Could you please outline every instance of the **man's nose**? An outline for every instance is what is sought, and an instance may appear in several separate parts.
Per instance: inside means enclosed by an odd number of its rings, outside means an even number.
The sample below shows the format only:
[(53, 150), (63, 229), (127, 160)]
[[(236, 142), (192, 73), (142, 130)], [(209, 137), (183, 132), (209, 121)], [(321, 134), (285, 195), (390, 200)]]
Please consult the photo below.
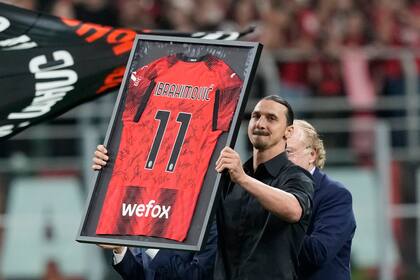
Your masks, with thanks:
[(258, 128), (265, 128), (266, 124), (266, 121), (264, 117), (261, 117), (257, 120), (256, 125)]

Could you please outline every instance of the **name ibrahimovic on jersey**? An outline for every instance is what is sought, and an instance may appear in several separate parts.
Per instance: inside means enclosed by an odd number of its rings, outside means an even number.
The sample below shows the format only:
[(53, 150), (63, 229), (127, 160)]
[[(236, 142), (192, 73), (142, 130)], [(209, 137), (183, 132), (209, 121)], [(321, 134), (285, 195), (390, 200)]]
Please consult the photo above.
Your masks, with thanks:
[(208, 87), (202, 86), (201, 87), (192, 85), (180, 84), (163, 82), (159, 82), (156, 87), (154, 94), (156, 96), (163, 96), (175, 98), (187, 99), (201, 101), (210, 101), (210, 93), (213, 89), (213, 84)]

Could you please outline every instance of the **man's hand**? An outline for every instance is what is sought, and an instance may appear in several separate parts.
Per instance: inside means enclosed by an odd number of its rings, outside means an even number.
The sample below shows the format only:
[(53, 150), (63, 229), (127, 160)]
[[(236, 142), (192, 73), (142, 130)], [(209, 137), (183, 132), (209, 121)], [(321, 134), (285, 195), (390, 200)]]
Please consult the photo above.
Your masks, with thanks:
[(109, 158), (107, 155), (107, 150), (104, 145), (98, 145), (96, 150), (94, 154), (93, 160), (93, 164), (92, 166), (93, 170), (101, 170), (106, 164)]
[(125, 247), (124, 246), (112, 245), (100, 244), (96, 244), (100, 247), (104, 249), (108, 249), (113, 250), (113, 252), (117, 254), (121, 254), (123, 251)]
[(239, 154), (231, 148), (229, 147), (225, 147), (221, 152), (219, 157), (217, 161), (216, 162), (216, 171), (220, 173), (225, 169), (228, 171), (232, 181), (235, 183), (240, 183), (240, 182), (243, 178), (247, 176), (243, 169), (241, 160)]

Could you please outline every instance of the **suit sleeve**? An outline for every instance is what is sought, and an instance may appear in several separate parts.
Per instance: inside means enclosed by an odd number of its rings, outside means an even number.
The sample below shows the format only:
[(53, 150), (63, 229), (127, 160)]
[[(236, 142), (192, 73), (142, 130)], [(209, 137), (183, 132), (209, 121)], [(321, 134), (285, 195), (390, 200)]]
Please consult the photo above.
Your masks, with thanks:
[(200, 251), (195, 253), (193, 257), (186, 259), (182, 258), (180, 254), (158, 254), (153, 262), (151, 266), (152, 270), (154, 268), (158, 276), (159, 276), (163, 279), (174, 279), (197, 280), (212, 279), (217, 245), (217, 234), (216, 223), (214, 222), (210, 228), (206, 246)]
[(322, 265), (333, 259), (344, 244), (354, 233), (355, 225), (352, 207), (352, 198), (350, 192), (343, 188), (339, 188), (338, 192), (330, 193), (320, 202), (318, 211), (313, 218), (314, 228), (313, 232), (305, 237), (302, 249), (300, 255), (300, 260), (303, 266), (313, 266), (317, 267)]
[(141, 260), (141, 255), (138, 260), (133, 256), (132, 252), (128, 249), (123, 259), (119, 264), (113, 265), (114, 269), (119, 273), (124, 280), (132, 280), (130, 279), (144, 280), (144, 275), (143, 266)]
[(221, 84), (220, 88), (218, 90), (218, 104), (216, 104), (218, 113), (217, 114), (217, 124), (216, 126), (217, 130), (228, 131), (239, 99), (243, 82), (242, 81), (235, 72), (232, 71), (227, 65), (223, 63), (223, 67), (219, 66), (221, 74), (220, 76)]

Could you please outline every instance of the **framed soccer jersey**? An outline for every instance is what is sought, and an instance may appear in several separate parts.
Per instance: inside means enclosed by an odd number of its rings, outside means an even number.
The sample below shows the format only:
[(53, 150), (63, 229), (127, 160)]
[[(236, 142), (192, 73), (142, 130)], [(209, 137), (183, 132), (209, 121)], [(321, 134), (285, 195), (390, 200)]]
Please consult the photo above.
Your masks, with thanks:
[(138, 35), (135, 40), (104, 143), (108, 150), (110, 159), (106, 167), (96, 174), (95, 182), (77, 240), (83, 242), (188, 250), (200, 250), (205, 243), (207, 229), (214, 221), (212, 213), (217, 204), (220, 186), (228, 181), (227, 174), (218, 174), (215, 170), (215, 162), (224, 146), (234, 146), (262, 46), (254, 42), (224, 41)]

